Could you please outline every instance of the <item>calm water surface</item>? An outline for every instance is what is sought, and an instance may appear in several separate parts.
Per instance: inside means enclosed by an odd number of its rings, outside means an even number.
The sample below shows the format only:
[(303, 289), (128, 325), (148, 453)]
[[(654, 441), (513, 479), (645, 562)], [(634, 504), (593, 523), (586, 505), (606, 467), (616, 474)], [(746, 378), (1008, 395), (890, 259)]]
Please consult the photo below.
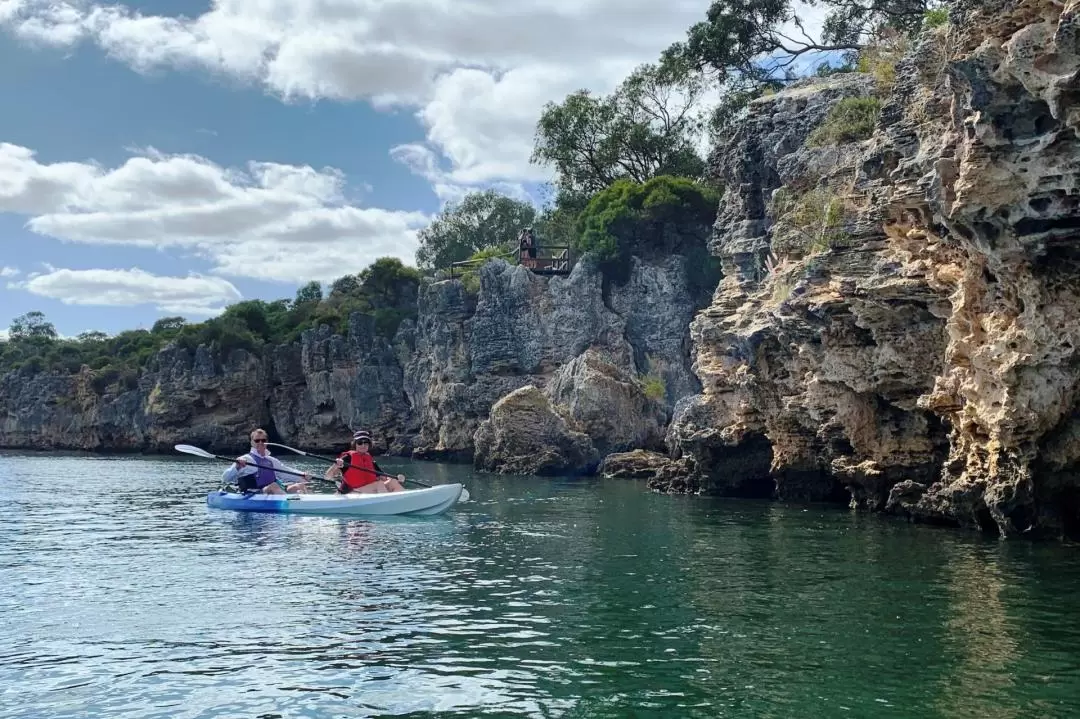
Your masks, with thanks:
[(1080, 552), (1058, 544), (1010, 544), (829, 509), (649, 495), (641, 483), (478, 477), (467, 468), (388, 459), (380, 463), (436, 481), (465, 480), (474, 500), (436, 518), (363, 520), (238, 514), (206, 508), (204, 493), (216, 487), (222, 464), (202, 460), (35, 456), (0, 454), (0, 484), (8, 507), (0, 536), (0, 717), (298, 717), (425, 716), (646, 717), (1067, 717), (1080, 715)]

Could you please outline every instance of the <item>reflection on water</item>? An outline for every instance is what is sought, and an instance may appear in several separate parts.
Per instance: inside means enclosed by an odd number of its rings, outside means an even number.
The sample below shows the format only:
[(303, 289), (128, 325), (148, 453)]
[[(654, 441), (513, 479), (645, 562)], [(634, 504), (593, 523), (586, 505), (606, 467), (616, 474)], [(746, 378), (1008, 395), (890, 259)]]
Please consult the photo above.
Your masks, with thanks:
[(388, 460), (380, 463), (436, 483), (465, 479), (474, 500), (441, 517), (362, 519), (276, 516), (208, 510), (204, 498), (220, 476), (215, 463), (137, 458), (0, 456), (0, 480), (10, 511), (0, 527), (0, 717), (354, 717), (358, 716), (715, 717), (1067, 717), (1080, 699), (1079, 563), (1066, 546), (1006, 544), (829, 509), (758, 502), (655, 496), (639, 483), (473, 476), (467, 467)]

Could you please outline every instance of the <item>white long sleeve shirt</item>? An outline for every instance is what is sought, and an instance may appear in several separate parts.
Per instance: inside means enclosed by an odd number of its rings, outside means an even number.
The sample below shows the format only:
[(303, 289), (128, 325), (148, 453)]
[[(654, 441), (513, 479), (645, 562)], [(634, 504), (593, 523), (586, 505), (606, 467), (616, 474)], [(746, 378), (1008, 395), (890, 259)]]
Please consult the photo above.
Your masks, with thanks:
[[(255, 464), (253, 456), (257, 456), (263, 463), (268, 459), (275, 470), (285, 470), (300, 473), (302, 471), (286, 465), (275, 457), (271, 456), (268, 449), (265, 454), (259, 454), (253, 446), (248, 453), (241, 456), (249, 463), (242, 469), (238, 469), (235, 464), (231, 464), (223, 473), (222, 477), (224, 483), (233, 483), (238, 477), (256, 474), (259, 469)], [(285, 475), (275, 471), (275, 476), (280, 483), (287, 484), (291, 475)]]

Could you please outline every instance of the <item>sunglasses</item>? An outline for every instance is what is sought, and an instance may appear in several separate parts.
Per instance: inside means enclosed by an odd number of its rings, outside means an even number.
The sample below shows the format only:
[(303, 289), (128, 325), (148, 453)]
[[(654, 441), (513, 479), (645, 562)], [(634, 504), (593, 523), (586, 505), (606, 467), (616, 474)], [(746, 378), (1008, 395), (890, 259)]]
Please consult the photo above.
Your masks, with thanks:
[(252, 441), (255, 443), (267, 443), (269, 439), (265, 438), (259, 438)]

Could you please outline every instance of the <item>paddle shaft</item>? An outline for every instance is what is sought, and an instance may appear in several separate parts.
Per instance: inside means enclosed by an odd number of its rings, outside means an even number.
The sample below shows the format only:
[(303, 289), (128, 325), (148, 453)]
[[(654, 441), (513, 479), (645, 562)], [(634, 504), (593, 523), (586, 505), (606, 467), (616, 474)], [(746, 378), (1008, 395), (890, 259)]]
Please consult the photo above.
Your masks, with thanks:
[[(269, 445), (278, 447), (292, 451), (304, 456), (306, 456), (321, 460), (336, 465), (337, 459), (301, 450), (285, 445), (278, 443), (270, 442)], [(367, 472), (371, 472), (379, 476), (395, 479), (399, 478), (387, 473), (349, 465), (350, 467), (359, 471)], [(406, 481), (427, 487), (434, 486), (418, 480), (406, 478)]]
[[(272, 469), (276, 472), (296, 476), (303, 478), (306, 474), (284, 469)], [(223, 460), (231, 463), (235, 463), (237, 459), (215, 454), (210, 456), (214, 458)], [(247, 465), (258, 468), (257, 464), (253, 462), (248, 462)], [(312, 478), (311, 474), (306, 476)]]

